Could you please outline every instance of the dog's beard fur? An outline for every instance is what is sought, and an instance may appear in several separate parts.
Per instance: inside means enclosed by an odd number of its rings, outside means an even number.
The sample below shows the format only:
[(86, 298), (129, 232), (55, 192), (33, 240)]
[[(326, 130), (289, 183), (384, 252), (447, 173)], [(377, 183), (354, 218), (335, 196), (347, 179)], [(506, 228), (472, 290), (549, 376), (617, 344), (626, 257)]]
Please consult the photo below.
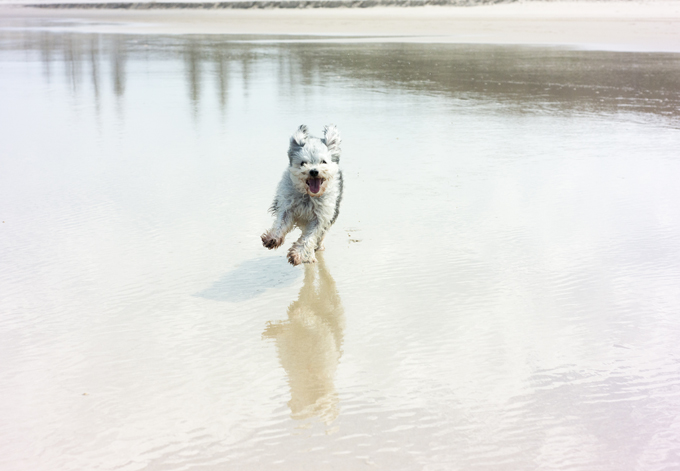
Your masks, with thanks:
[(319, 174), (314, 178), (309, 176), (309, 169), (305, 166), (301, 167), (293, 166), (289, 167), (289, 173), (294, 186), (299, 193), (307, 194), (311, 197), (319, 197), (323, 195), (327, 189), (330, 183), (336, 176), (339, 169), (337, 163), (331, 162), (331, 163), (315, 167)]

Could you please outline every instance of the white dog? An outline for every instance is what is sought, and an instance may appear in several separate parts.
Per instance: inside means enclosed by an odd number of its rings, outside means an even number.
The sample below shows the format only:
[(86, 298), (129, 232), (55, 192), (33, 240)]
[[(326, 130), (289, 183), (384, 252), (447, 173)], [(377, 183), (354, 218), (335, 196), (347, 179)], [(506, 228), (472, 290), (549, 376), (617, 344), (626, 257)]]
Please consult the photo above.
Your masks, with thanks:
[(316, 262), (315, 251), (324, 249), (323, 242), (326, 232), (338, 217), (343, 188), (342, 174), (339, 168), (340, 148), (340, 136), (336, 127), (332, 125), (325, 126), (323, 139), (309, 136), (306, 125), (301, 125), (291, 138), (288, 152), (289, 166), (278, 186), (276, 196), (270, 210), (276, 219), (272, 228), (261, 236), (263, 245), (269, 249), (277, 248), (283, 244), (286, 236), (296, 225), (302, 230), (302, 235), (293, 245), (288, 252), (288, 260), (293, 265)]

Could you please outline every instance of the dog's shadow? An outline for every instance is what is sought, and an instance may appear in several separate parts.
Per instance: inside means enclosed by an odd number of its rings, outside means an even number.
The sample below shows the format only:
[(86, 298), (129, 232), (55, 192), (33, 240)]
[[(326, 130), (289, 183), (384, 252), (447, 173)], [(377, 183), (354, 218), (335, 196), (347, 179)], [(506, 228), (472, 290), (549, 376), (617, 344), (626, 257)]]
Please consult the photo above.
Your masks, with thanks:
[(296, 300), (288, 307), (286, 320), (268, 322), (263, 333), (263, 338), (274, 339), (281, 364), (287, 374), (291, 393), (291, 398), (288, 404), (291, 411), (291, 417), (298, 421), (318, 416), (327, 425), (336, 419), (339, 413), (339, 399), (334, 384), (335, 373), (341, 356), (344, 333), (344, 312), (335, 283), (327, 269), (322, 255), (317, 253), (317, 264), (305, 264), (304, 283)]
[(256, 297), (270, 289), (291, 286), (300, 276), (300, 270), (293, 269), (283, 257), (263, 257), (244, 261), (209, 287), (194, 296), (216, 301), (237, 302), (245, 301)]

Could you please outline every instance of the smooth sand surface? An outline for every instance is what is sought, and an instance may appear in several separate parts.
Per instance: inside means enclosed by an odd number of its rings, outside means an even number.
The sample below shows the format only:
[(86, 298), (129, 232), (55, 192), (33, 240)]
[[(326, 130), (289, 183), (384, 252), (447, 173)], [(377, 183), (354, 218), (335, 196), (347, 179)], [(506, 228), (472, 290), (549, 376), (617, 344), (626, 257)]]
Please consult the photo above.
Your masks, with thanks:
[[(680, 444), (680, 158), (680, 55), (570, 50), (558, 48), (412, 43), (259, 43), (232, 36), (56, 33), (40, 30), (4, 30), (0, 36), (0, 465), (1, 471), (176, 471), (180, 470), (313, 471), (529, 470), (614, 471), (678, 469)], [(279, 250), (267, 251), (258, 236), (273, 223), (267, 210), (286, 167), (289, 135), (304, 122), (315, 136), (331, 121), (342, 131), (344, 192), (341, 210), (315, 266), (291, 267), (284, 256), (300, 232), (292, 232)]]
[[(35, 9), (15, 6), (0, 9), (0, 20), (4, 25), (35, 24), (36, 20), (58, 20), (53, 26), (75, 30), (103, 32), (165, 34), (282, 34), (383, 37), (382, 40), (463, 43), (561, 45), (593, 49), (636, 51), (680, 52), (680, 1), (664, 1), (660, 2), (527, 2), (474, 7), (422, 7), (406, 8), (386, 7), (354, 9), (188, 10), (141, 10)], [(74, 22), (64, 23), (71, 18)]]

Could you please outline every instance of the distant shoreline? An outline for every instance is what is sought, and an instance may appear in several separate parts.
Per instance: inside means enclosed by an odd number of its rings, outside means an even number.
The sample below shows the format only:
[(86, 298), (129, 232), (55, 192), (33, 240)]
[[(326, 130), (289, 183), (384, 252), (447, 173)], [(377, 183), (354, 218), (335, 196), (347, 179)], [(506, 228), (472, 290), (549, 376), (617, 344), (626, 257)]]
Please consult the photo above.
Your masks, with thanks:
[(487, 5), (503, 3), (513, 3), (519, 0), (235, 0), (231, 1), (206, 2), (200, 1), (162, 1), (122, 2), (118, 1), (86, 2), (77, 1), (58, 3), (45, 2), (33, 3), (22, 3), (23, 6), (37, 8), (64, 9), (120, 9), (143, 10), (157, 9), (161, 10), (170, 9), (197, 9), (208, 10), (231, 9), (284, 9), (349, 8), (400, 7), (443, 6), (470, 6)]
[[(52, 3), (27, 0), (23, 3), (4, 3), (0, 0), (0, 30), (7, 28), (14, 30), (24, 28), (95, 33), (150, 34), (282, 35), (316, 37), (315, 41), (349, 41), (529, 45), (535, 45), (600, 50), (680, 53), (680, 0), (612, 1), (515, 1), (472, 4), (470, 0), (336, 0), (327, 3), (321, 0), (240, 0), (211, 3), (197, 1), (129, 2), (101, 2), (79, 1)], [(431, 4), (419, 6), (416, 2), (439, 2), (443, 1), (464, 2), (457, 6)], [(377, 2), (391, 2), (388, 6)]]

